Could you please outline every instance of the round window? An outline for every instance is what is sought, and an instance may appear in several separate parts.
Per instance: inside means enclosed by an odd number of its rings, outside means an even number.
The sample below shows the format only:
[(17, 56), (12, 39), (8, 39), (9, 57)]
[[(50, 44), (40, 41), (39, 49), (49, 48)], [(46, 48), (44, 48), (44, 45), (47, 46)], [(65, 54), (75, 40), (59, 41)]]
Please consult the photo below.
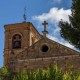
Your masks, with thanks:
[(43, 52), (47, 52), (49, 49), (50, 48), (46, 45), (43, 45), (41, 48), (42, 53)]

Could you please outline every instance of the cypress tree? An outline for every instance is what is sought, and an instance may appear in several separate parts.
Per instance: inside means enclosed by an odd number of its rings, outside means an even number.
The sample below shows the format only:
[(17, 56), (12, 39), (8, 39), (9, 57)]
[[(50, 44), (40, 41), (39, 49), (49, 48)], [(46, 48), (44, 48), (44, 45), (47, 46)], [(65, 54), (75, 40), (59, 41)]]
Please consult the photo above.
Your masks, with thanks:
[(75, 47), (79, 49), (80, 49), (80, 0), (72, 0), (72, 5), (71, 10), (72, 14), (70, 16), (69, 14), (69, 19), (70, 23), (68, 22), (66, 22), (62, 20), (59, 22), (59, 27), (61, 28), (60, 32), (61, 36)]

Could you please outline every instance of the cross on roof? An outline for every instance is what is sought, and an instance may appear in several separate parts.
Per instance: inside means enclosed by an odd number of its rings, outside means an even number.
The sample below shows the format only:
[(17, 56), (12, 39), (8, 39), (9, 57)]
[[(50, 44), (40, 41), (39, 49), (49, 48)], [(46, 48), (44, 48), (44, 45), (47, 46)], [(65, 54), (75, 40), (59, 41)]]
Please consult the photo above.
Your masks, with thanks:
[(46, 31), (46, 25), (48, 25), (48, 24), (45, 20), (42, 24), (44, 27), (44, 31), (42, 31), (43, 33), (43, 35), (45, 38), (47, 33), (48, 35), (48, 31)]
[(42, 24), (44, 27), (44, 31), (46, 31), (46, 25), (48, 25), (48, 24), (45, 20)]

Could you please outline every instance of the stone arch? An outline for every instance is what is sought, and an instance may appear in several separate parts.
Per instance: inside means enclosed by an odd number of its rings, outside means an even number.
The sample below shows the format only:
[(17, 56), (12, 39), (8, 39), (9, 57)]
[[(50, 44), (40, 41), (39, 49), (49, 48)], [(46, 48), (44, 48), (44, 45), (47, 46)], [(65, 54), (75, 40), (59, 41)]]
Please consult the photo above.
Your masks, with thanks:
[(21, 47), (21, 40), (22, 38), (20, 34), (15, 34), (14, 36), (13, 34), (12, 41), (12, 49), (22, 48)]
[(17, 34), (19, 34), (23, 39), (23, 34), (21, 32), (17, 32), (13, 34), (12, 33), (12, 37)]

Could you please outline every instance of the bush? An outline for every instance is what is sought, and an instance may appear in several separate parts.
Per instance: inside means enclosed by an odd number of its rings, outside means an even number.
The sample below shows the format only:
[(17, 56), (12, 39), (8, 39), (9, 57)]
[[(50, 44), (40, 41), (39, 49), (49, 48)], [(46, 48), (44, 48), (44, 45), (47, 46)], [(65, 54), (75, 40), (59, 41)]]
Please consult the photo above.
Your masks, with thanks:
[(28, 72), (24, 71), (26, 72), (22, 71), (18, 72), (16, 75), (12, 75), (6, 68), (7, 67), (4, 67), (0, 68), (0, 80), (80, 80), (80, 70), (79, 72), (77, 71), (71, 71), (67, 72), (67, 70), (64, 74), (61, 69), (60, 69), (56, 66), (52, 66), (50, 65), (47, 70), (41, 70), (39, 69), (35, 71), (26, 71)]

